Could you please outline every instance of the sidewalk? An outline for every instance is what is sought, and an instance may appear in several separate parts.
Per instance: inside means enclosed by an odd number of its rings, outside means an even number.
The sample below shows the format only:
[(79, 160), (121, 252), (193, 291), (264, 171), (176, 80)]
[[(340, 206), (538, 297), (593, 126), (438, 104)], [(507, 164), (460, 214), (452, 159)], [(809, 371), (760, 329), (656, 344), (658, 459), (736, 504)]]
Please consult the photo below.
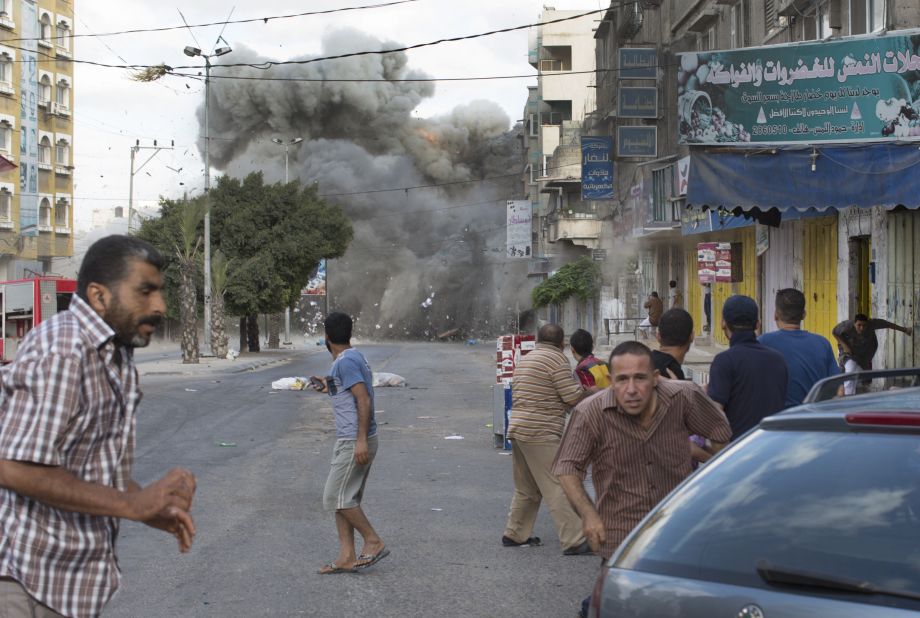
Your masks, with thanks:
[[(708, 332), (704, 334), (697, 336), (687, 355), (683, 364), (684, 371), (688, 378), (701, 385), (709, 384), (709, 369), (714, 356), (720, 352), (727, 349), (727, 346), (714, 342)], [(620, 343), (634, 339), (632, 333), (611, 335), (611, 341), (609, 345), (604, 341), (605, 337), (598, 337), (602, 340), (596, 343), (595, 355), (606, 360), (614, 347)], [(659, 345), (655, 338), (650, 337), (646, 339), (638, 339), (653, 349), (658, 349)]]
[(222, 372), (238, 373), (255, 370), (271, 365), (287, 362), (307, 355), (326, 351), (320, 346), (311, 347), (304, 345), (273, 350), (265, 349), (257, 353), (244, 352), (234, 360), (201, 356), (199, 364), (186, 364), (182, 362), (181, 351), (178, 343), (164, 342), (155, 342), (146, 348), (140, 348), (135, 351), (135, 359), (140, 376), (173, 375), (197, 375)]

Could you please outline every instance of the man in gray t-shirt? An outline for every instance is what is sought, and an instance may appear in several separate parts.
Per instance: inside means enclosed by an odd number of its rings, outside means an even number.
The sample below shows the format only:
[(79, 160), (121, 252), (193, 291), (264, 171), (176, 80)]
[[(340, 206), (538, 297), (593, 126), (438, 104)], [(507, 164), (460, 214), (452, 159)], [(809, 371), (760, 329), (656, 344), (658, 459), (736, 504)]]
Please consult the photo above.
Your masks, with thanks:
[[(323, 500), (325, 510), (334, 511), (341, 551), (336, 559), (319, 569), (320, 574), (348, 573), (372, 566), (388, 555), (389, 551), (368, 520), (361, 506), (366, 481), (378, 448), (377, 427), (374, 416), (374, 397), (372, 373), (364, 356), (350, 345), (352, 330), (352, 319), (344, 313), (335, 312), (329, 315), (324, 322), (327, 348), (334, 358), (330, 374), (324, 378), (310, 378), (316, 390), (329, 394), (332, 400), (337, 436), (330, 472), (325, 485)], [(356, 529), (365, 540), (360, 554), (356, 556), (354, 533)]]

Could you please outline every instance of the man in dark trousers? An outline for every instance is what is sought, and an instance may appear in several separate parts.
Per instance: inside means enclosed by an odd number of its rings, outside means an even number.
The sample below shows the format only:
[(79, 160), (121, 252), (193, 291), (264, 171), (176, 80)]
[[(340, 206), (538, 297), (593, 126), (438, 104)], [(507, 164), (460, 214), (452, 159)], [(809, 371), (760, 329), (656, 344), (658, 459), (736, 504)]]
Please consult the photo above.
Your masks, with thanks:
[(137, 408), (142, 398), (133, 349), (146, 346), (167, 309), (162, 295), (164, 259), (154, 247), (134, 237), (110, 235), (95, 242), (86, 253), (78, 273), (77, 292), (68, 307), (28, 332), (14, 360), (0, 375), (0, 616), (13, 618), (56, 617), (95, 618), (119, 587), (120, 572), (115, 549), (121, 518), (138, 521), (176, 536), (181, 552), (189, 551), (196, 530), (190, 512), (196, 485), (193, 473), (176, 467), (144, 488), (132, 479)]
[(871, 370), (873, 359), (878, 349), (879, 344), (876, 331), (883, 329), (889, 329), (901, 332), (911, 337), (913, 333), (913, 328), (901, 326), (883, 319), (870, 319), (866, 314), (855, 314), (854, 320), (845, 320), (834, 327), (833, 334), (840, 345), (841, 341), (848, 346), (850, 355), (863, 370)]
[(730, 341), (730, 348), (716, 355), (710, 369), (709, 396), (722, 406), (732, 428), (732, 440), (736, 439), (759, 423), (761, 419), (784, 409), (788, 382), (788, 373), (786, 361), (780, 353), (758, 342), (756, 332), (760, 326), (758, 306), (752, 298), (741, 295), (735, 295), (728, 298), (723, 306), (722, 319), (722, 329)]

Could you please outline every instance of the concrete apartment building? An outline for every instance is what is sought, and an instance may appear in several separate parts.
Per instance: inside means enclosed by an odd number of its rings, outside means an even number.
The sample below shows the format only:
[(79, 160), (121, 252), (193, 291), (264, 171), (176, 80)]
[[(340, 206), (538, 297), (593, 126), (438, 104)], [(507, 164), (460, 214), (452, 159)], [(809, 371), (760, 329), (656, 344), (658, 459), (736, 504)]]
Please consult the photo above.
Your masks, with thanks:
[[(703, 325), (701, 276), (708, 277), (700, 243), (722, 243), (732, 271), (711, 284), (714, 340), (726, 343), (718, 328), (722, 302), (732, 294), (746, 294), (759, 300), (764, 331), (773, 330), (773, 296), (783, 286), (802, 289), (808, 300), (805, 328), (829, 337), (833, 324), (859, 311), (917, 328), (920, 324), (920, 196), (916, 195), (920, 173), (920, 30), (920, 4), (887, 0), (648, 0), (631, 3), (612, 2), (595, 33), (597, 61), (597, 108), (586, 120), (586, 134), (613, 136), (618, 197), (609, 227), (620, 243), (636, 243), (635, 274), (613, 281), (609, 293), (622, 314), (639, 317), (646, 293), (665, 290), (669, 280), (677, 280), (697, 325)], [(879, 366), (916, 366), (920, 361), (920, 340), (880, 331)], [(644, 113), (635, 114), (635, 100), (644, 103)]]
[[(526, 163), (523, 180), (525, 198), (531, 201), (533, 212), (532, 259), (530, 263), (531, 283), (536, 284), (561, 264), (597, 246), (600, 238), (601, 223), (596, 204), (584, 203), (580, 200), (580, 155), (579, 142), (585, 115), (595, 108), (594, 85), (595, 55), (593, 33), (598, 15), (592, 14), (556, 23), (546, 23), (587, 13), (592, 9), (560, 11), (545, 6), (539, 20), (542, 24), (529, 32), (529, 62), (538, 72), (536, 86), (528, 87), (528, 99), (524, 109), (524, 142)], [(593, 326), (594, 311), (575, 306), (554, 308), (548, 318), (563, 323), (568, 330), (581, 326)]]
[(72, 119), (74, 104), (73, 63), (73, 27), (74, 3), (70, 0), (0, 0), (0, 277), (11, 279), (33, 276), (51, 271), (52, 258), (73, 255), (73, 128)]

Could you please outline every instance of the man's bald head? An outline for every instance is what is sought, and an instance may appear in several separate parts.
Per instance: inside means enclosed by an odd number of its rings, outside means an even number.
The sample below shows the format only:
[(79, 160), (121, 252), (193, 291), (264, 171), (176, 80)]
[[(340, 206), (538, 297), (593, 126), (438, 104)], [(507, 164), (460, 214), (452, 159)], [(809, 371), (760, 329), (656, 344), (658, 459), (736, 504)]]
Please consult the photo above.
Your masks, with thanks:
[(545, 343), (561, 347), (564, 341), (564, 331), (562, 327), (556, 324), (549, 323), (542, 326), (539, 330), (537, 336), (537, 343)]

